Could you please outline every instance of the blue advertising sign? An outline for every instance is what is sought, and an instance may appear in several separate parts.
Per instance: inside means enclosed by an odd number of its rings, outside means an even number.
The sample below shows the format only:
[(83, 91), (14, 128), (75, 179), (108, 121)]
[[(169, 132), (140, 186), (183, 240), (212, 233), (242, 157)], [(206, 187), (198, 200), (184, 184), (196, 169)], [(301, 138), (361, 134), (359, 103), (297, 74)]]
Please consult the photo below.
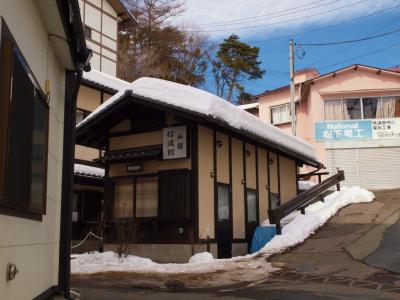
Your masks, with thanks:
[(372, 120), (350, 120), (348, 121), (333, 121), (319, 122), (315, 123), (315, 141), (335, 141), (358, 140), (364, 140), (373, 138), (372, 129)]

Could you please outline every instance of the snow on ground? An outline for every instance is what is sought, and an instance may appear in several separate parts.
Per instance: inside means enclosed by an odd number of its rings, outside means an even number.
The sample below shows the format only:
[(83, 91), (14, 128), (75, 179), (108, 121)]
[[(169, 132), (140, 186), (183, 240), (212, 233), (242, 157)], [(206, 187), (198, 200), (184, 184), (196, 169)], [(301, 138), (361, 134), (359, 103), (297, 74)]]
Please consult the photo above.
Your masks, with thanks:
[[(74, 255), (71, 261), (71, 273), (78, 274), (88, 274), (111, 271), (130, 272), (153, 273), (168, 273), (172, 274), (181, 273), (207, 273), (219, 270), (228, 270), (236, 268), (245, 267), (249, 269), (255, 269), (260, 267), (261, 261), (253, 259), (256, 255), (263, 254), (268, 257), (273, 254), (281, 252), (302, 242), (311, 235), (342, 208), (350, 204), (356, 203), (371, 202), (374, 198), (374, 194), (364, 189), (357, 187), (344, 188), (339, 192), (335, 192), (326, 197), (324, 202), (317, 202), (307, 208), (305, 216), (297, 212), (288, 216), (282, 223), (288, 223), (283, 228), (282, 235), (277, 235), (257, 253), (250, 255), (234, 257), (230, 259), (215, 259), (208, 253), (198, 253), (191, 258), (189, 263), (181, 264), (162, 264), (156, 263), (149, 259), (130, 255), (124, 258), (119, 258), (117, 254), (113, 252), (97, 253), (99, 252)], [(272, 266), (263, 259), (263, 264), (266, 272), (271, 272), (275, 270)], [(269, 222), (264, 222), (263, 225), (268, 226)]]
[(309, 189), (317, 184), (317, 183), (310, 181), (298, 181), (298, 184), (299, 190), (304, 190), (302, 191)]

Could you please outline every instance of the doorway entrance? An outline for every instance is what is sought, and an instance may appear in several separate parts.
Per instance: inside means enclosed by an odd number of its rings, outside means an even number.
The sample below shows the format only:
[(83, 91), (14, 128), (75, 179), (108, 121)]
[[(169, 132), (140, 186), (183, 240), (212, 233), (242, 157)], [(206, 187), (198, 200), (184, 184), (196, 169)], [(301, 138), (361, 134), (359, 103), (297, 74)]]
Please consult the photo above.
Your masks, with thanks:
[(250, 252), (251, 245), (253, 237), (255, 230), (259, 223), (258, 212), (258, 210), (257, 191), (252, 189), (247, 189), (246, 192), (246, 223), (245, 227), (246, 233), (246, 238), (248, 245), (248, 251)]
[(217, 204), (216, 223), (216, 235), (218, 254), (218, 258), (230, 258), (232, 255), (232, 246), (231, 213), (230, 185), (217, 183)]

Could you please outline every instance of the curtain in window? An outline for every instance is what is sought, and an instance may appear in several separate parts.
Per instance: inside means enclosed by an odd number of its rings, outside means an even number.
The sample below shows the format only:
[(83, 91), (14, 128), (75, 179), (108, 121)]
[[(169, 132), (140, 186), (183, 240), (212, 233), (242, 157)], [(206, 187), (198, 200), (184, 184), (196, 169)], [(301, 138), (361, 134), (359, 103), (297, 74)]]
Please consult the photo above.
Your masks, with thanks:
[(141, 177), (137, 178), (136, 187), (136, 217), (158, 217), (158, 177)]
[(114, 210), (114, 218), (129, 218), (133, 217), (133, 180), (123, 181), (116, 183), (115, 187)]
[(327, 100), (324, 102), (325, 116), (325, 120), (339, 120), (343, 119), (342, 100), (338, 99), (339, 100)]
[(272, 124), (275, 124), (280, 123), (280, 111), (279, 107), (275, 107), (273, 108), (272, 109)]
[(378, 97), (374, 97), (372, 98), (362, 98), (363, 112), (363, 119), (372, 119), (377, 118), (378, 107), (380, 106), (379, 103), (380, 102)]
[(359, 98), (355, 98), (353, 99), (344, 99), (343, 102), (343, 108), (344, 118), (345, 120), (354, 119), (362, 119), (361, 112), (361, 102)]
[(391, 118), (395, 116), (395, 111), (396, 99), (399, 97), (382, 97), (381, 100), (382, 101), (381, 104), (380, 109), (379, 109), (377, 114), (377, 118)]

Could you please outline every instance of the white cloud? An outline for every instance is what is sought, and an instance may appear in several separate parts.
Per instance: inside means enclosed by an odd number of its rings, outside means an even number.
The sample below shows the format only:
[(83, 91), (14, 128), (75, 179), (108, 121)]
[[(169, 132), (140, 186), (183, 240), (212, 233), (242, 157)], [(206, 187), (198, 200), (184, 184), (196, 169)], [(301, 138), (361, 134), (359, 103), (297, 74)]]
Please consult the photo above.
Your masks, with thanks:
[[(186, 12), (181, 16), (173, 21), (177, 24), (182, 24), (191, 30), (193, 25), (198, 25), (198, 30), (203, 31), (213, 38), (218, 38), (227, 36), (232, 33), (235, 33), (242, 37), (248, 37), (258, 35), (262, 33), (273, 37), (274, 32), (290, 29), (294, 31), (307, 27), (319, 24), (326, 24), (335, 23), (355, 17), (366, 15), (400, 5), (399, 0), (325, 0), (321, 1), (309, 0), (207, 0), (186, 0)], [(243, 23), (230, 25), (226, 23), (222, 26), (200, 25), (198, 24), (205, 24), (229, 22), (233, 20)], [(251, 27), (243, 31), (236, 28)], [(287, 22), (287, 20), (299, 19), (292, 22)], [(265, 17), (254, 18), (255, 17), (265, 15)], [(249, 21), (243, 18), (253, 18)], [(272, 24), (267, 26), (261, 26), (265, 24)], [(314, 14), (316, 16), (307, 17)]]

